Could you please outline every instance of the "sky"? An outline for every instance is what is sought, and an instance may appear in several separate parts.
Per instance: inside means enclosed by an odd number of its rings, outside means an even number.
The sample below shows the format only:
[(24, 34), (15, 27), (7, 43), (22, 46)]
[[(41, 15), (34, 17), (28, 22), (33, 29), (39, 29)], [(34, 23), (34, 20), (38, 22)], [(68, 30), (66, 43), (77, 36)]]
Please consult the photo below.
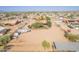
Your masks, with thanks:
[(6, 12), (4, 11), (8, 12), (17, 11), (23, 11), (21, 12), (27, 11), (25, 12), (30, 11), (79, 11), (79, 6), (0, 6), (0, 12)]

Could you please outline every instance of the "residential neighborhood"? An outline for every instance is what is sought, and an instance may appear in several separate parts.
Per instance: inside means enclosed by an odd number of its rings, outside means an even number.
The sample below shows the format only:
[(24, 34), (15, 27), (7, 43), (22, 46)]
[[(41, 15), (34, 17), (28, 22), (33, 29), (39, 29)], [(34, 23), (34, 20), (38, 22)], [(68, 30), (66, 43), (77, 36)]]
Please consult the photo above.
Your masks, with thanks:
[(0, 15), (0, 51), (15, 52), (41, 52), (41, 51), (44, 52), (61, 52), (59, 51), (66, 52), (64, 51), (70, 52), (74, 51), (75, 52), (79, 51), (79, 12), (77, 11), (66, 11), (58, 12), (55, 11), (51, 12), (1, 12)]

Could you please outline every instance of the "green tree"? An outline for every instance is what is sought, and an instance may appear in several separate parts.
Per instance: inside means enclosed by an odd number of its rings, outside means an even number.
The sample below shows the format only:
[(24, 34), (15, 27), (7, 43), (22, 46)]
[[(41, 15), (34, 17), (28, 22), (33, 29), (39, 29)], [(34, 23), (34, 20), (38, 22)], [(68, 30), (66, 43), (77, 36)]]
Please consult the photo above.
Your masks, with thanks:
[(71, 15), (67, 16), (68, 18), (73, 19), (74, 19), (74, 15), (73, 14), (69, 14)]
[(49, 21), (51, 20), (50, 17), (46, 17), (46, 20)]
[(52, 25), (51, 21), (47, 21), (48, 28), (49, 27), (53, 26)]
[(77, 35), (65, 33), (65, 37), (69, 39), (70, 41), (75, 42), (77, 41), (75, 40), (79, 40), (79, 35)]
[(2, 45), (6, 45), (10, 40), (10, 35), (4, 35), (0, 37), (1, 46)]
[(45, 40), (42, 42), (42, 45), (44, 49), (45, 50), (49, 48), (50, 48), (50, 43)]
[(35, 28), (36, 29), (40, 28), (44, 28), (44, 27), (43, 23), (33, 23), (31, 26), (31, 28)]
[(2, 47), (4, 48), (0, 48), (1, 51), (6, 51), (7, 45), (7, 44), (11, 39), (10, 35), (7, 34), (0, 37), (0, 43), (1, 47)]

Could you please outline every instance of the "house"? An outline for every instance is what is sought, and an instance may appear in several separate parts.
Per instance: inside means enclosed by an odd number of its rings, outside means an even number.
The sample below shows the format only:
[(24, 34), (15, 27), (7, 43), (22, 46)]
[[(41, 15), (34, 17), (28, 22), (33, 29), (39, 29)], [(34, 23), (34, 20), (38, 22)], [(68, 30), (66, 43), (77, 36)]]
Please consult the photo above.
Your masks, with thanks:
[(2, 22), (6, 25), (14, 26), (15, 25), (21, 23), (21, 21), (17, 20), (9, 20)]

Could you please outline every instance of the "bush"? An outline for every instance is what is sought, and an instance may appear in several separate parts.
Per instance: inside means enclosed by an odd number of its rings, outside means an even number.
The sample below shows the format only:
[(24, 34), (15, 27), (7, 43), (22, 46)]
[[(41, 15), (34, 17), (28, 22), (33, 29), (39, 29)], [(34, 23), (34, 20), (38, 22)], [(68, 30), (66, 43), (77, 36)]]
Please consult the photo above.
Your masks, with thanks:
[(68, 16), (67, 17), (67, 18), (72, 19), (74, 19), (74, 15), (72, 14)]
[(44, 17), (42, 16), (41, 15), (39, 19), (41, 20), (44, 20)]
[(44, 48), (45, 49), (50, 48), (50, 43), (45, 40), (42, 42), (43, 49)]
[(65, 33), (65, 37), (69, 39), (70, 41), (75, 42), (77, 41), (75, 40), (79, 40), (79, 35), (77, 35)]
[(29, 26), (28, 24), (28, 28), (31, 28), (30, 24)]
[(46, 17), (47, 22), (48, 21), (51, 20), (50, 17)]
[(4, 48), (6, 48), (4, 46), (0, 46), (0, 52), (4, 52)]
[(42, 23), (34, 23), (29, 27), (32, 28), (36, 28), (36, 29), (40, 28), (44, 28), (44, 24)]
[[(34, 23), (30, 26), (27, 26), (30, 28), (35, 28), (36, 29), (41, 28), (45, 28), (53, 26), (52, 25), (50, 21), (47, 21), (47, 23), (37, 23), (39, 22)], [(46, 26), (45, 27), (45, 25), (46, 25)]]
[(7, 44), (10, 40), (10, 35), (4, 35), (0, 37), (0, 41), (1, 45), (3, 45)]
[(46, 17), (47, 23), (45, 24), (49, 27), (53, 26), (52, 25), (50, 17)]
[(73, 29), (74, 28), (70, 25), (68, 25), (68, 27)]
[[(50, 20), (51, 20), (50, 17), (46, 17), (46, 21), (48, 22), (44, 23), (38, 22), (34, 23), (30, 26), (27, 27), (32, 28), (37, 28), (35, 29), (40, 28), (47, 28), (52, 26), (52, 24)], [(45, 20), (43, 16), (42, 17), (41, 15), (40, 20)]]
[(51, 25), (53, 24), (49, 21), (47, 21), (48, 28), (49, 27), (53, 26)]

